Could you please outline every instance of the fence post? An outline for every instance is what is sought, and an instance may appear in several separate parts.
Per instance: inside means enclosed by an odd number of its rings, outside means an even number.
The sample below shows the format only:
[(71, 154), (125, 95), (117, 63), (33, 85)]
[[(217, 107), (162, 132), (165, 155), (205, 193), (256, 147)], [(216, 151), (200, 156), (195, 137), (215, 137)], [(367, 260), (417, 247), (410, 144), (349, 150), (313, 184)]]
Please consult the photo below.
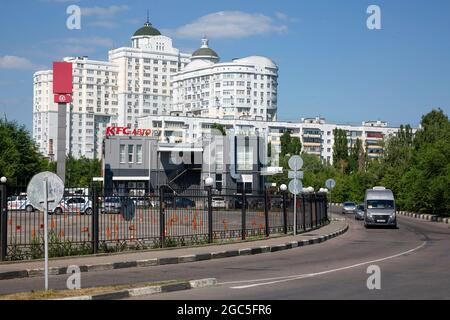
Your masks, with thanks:
[(93, 205), (92, 212), (92, 219), (93, 239), (92, 248), (93, 254), (97, 254), (98, 253), (99, 245), (99, 199), (96, 188), (94, 185), (91, 190), (92, 190), (92, 207)]
[(286, 208), (287, 203), (286, 198), (286, 191), (284, 191), (282, 192), (283, 202), (282, 200), (283, 211), (284, 233), (285, 234), (289, 233), (288, 232), (287, 211), (287, 206)]
[(212, 200), (212, 187), (207, 187), (207, 192), (208, 212), (208, 242), (211, 243), (213, 242), (213, 219)]
[(303, 219), (303, 231), (306, 231), (306, 208), (305, 195), (303, 192), (302, 197), (302, 205), (303, 209), (302, 207)]
[(316, 229), (318, 225), (318, 221), (317, 204), (317, 194), (314, 194), (314, 220), (315, 224), (314, 222), (314, 226)]
[[(160, 208), (160, 217), (159, 221), (160, 229), (160, 247), (163, 248), (164, 248), (165, 242), (165, 214), (164, 210), (165, 206), (164, 199), (164, 192), (162, 187), (159, 187), (159, 194), (160, 200), (159, 198)], [(173, 202), (175, 203), (175, 198), (174, 196)]]
[(241, 239), (244, 240), (246, 239), (246, 205), (247, 207), (246, 193), (245, 188), (244, 188), (242, 196), (242, 213), (241, 222), (242, 232)]
[(270, 236), (269, 219), (269, 211), (268, 204), (269, 206), (268, 199), (268, 193), (266, 188), (264, 188), (264, 205), (265, 223), (265, 231), (266, 237), (268, 237)]
[(1, 232), (0, 241), (0, 246), (1, 250), (0, 255), (0, 261), (6, 261), (7, 253), (7, 219), (8, 221), (7, 215), (8, 211), (7, 210), (7, 187), (5, 183), (0, 183), (0, 191), (1, 195), (0, 200), (1, 200), (0, 205), (0, 212), (1, 216), (0, 225), (0, 234)]

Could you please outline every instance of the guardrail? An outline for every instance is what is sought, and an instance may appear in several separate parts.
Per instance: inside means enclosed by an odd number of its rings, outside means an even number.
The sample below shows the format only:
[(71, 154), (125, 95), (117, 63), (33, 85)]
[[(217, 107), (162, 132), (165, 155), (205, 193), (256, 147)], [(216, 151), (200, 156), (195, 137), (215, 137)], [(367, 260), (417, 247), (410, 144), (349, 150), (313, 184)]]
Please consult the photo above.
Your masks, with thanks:
[[(90, 187), (85, 194), (66, 194), (56, 209), (48, 213), (49, 243), (49, 257), (55, 257), (116, 252), (127, 250), (142, 250), (226, 242), (265, 238), (275, 234), (289, 234), (293, 229), (293, 195), (286, 193), (260, 192), (240, 193), (235, 190), (226, 190), (219, 192), (211, 189), (185, 190), (181, 193), (169, 192), (167, 188), (159, 188), (156, 193), (143, 195), (117, 194), (112, 191)], [(2, 191), (3, 206), (1, 224), (1, 261), (12, 260), (38, 259), (43, 256), (44, 213), (33, 209), (25, 196), (20, 194), (19, 189)], [(320, 227), (328, 222), (328, 210), (326, 194), (301, 194), (297, 199), (297, 230), (303, 232)]]

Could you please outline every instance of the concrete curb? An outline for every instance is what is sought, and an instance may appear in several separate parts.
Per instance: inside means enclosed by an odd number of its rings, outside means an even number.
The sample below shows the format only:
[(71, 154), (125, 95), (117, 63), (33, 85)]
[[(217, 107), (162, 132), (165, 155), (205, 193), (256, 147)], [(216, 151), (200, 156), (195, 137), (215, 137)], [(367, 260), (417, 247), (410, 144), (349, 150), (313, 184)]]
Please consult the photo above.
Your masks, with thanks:
[[(251, 247), (243, 249), (232, 250), (198, 254), (183, 256), (160, 258), (156, 258), (141, 260), (105, 263), (94, 265), (79, 265), (81, 272), (91, 272), (104, 271), (129, 268), (137, 268), (165, 265), (178, 264), (228, 258), (232, 257), (252, 255), (283, 251), (284, 250), (321, 243), (343, 234), (350, 228), (347, 223), (345, 227), (335, 232), (322, 236), (316, 236), (306, 240), (301, 240), (269, 246), (265, 246)], [(0, 280), (6, 280), (22, 278), (42, 277), (44, 272), (43, 268), (38, 269), (30, 269), (0, 273)], [(66, 274), (67, 270), (67, 266), (62, 267), (56, 267), (50, 268), (50, 275), (57, 275)]]
[(436, 215), (424, 214), (420, 214), (402, 211), (398, 211), (397, 214), (408, 217), (414, 218), (420, 220), (435, 222), (441, 223), (450, 224), (450, 218), (443, 218)]
[(95, 295), (89, 295), (65, 298), (57, 299), (53, 300), (108, 300), (123, 299), (133, 297), (171, 292), (194, 289), (211, 287), (217, 285), (217, 280), (214, 278), (210, 278), (208, 279), (194, 280), (162, 285), (156, 286), (151, 286), (136, 288), (120, 290), (118, 291)]

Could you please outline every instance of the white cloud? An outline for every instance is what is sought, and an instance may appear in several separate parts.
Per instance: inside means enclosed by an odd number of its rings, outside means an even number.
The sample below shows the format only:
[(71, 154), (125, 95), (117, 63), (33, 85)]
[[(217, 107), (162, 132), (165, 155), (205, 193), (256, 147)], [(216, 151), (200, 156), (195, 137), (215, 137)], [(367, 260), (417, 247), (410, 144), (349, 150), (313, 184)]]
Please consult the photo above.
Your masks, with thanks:
[(86, 37), (74, 38), (76, 37), (62, 39), (61, 42), (62, 43), (70, 45), (89, 46), (104, 47), (109, 48), (113, 47), (113, 40), (109, 38), (106, 38), (93, 36), (91, 37)]
[(118, 27), (119, 25), (116, 21), (112, 20), (96, 20), (98, 21), (94, 21), (87, 23), (88, 26), (105, 28), (110, 29), (112, 29)]
[(115, 18), (117, 14), (130, 10), (127, 5), (112, 5), (108, 7), (101, 7), (97, 6), (93, 7), (82, 7), (81, 10), (82, 17), (90, 17), (91, 21), (86, 24), (89, 26), (98, 27), (110, 29), (118, 27), (121, 24), (117, 22), (123, 20)]
[(129, 10), (129, 7), (126, 5), (111, 5), (113, 6), (105, 7), (97, 7), (99, 6), (91, 7), (82, 7), (81, 10), (82, 15), (89, 16), (108, 17), (112, 17), (121, 12), (123, 12)]
[(288, 29), (286, 25), (276, 23), (273, 18), (262, 14), (251, 14), (239, 11), (222, 11), (205, 15), (190, 23), (173, 30), (164, 30), (166, 34), (180, 38), (198, 38), (205, 35), (211, 38), (243, 38), (251, 36), (275, 33), (279, 34), (284, 32)]
[(294, 18), (289, 16), (286, 14), (282, 12), (276, 12), (275, 15), (276, 18), (283, 21), (288, 22), (297, 22), (299, 21), (298, 18)]
[(0, 56), (0, 69), (13, 69), (28, 70), (35, 69), (36, 67), (31, 61), (26, 58), (22, 57), (6, 55), (7, 56)]

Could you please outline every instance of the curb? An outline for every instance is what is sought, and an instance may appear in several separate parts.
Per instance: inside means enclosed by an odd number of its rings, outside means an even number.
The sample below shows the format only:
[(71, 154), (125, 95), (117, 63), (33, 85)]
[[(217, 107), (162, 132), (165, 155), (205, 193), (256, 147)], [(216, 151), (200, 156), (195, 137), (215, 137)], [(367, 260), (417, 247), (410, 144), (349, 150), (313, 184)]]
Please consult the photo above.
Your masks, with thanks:
[(443, 218), (436, 215), (424, 214), (418, 214), (409, 212), (401, 211), (400, 211), (396, 213), (400, 214), (398, 215), (414, 218), (420, 220), (435, 222), (440, 223), (450, 224), (450, 218)]
[[(139, 268), (155, 266), (178, 264), (202, 261), (228, 258), (232, 257), (252, 255), (283, 251), (284, 250), (321, 243), (334, 238), (345, 233), (349, 228), (347, 223), (344, 228), (327, 235), (313, 237), (307, 240), (301, 240), (269, 246), (262, 246), (240, 249), (182, 256), (129, 261), (107, 263), (92, 265), (79, 265), (81, 273), (88, 272), (104, 271), (129, 268)], [(44, 276), (44, 268), (30, 269), (0, 273), (0, 280), (7, 280), (23, 278), (41, 277)], [(49, 268), (49, 275), (61, 275), (67, 273), (67, 266), (62, 267), (57, 267)]]
[(175, 283), (157, 286), (150, 286), (130, 289), (126, 289), (118, 291), (107, 293), (95, 295), (89, 295), (65, 298), (57, 299), (52, 300), (108, 300), (123, 299), (133, 297), (137, 297), (147, 295), (151, 295), (169, 292), (181, 291), (186, 290), (194, 289), (211, 287), (217, 285), (217, 280), (214, 278), (210, 278), (208, 279), (194, 280)]

